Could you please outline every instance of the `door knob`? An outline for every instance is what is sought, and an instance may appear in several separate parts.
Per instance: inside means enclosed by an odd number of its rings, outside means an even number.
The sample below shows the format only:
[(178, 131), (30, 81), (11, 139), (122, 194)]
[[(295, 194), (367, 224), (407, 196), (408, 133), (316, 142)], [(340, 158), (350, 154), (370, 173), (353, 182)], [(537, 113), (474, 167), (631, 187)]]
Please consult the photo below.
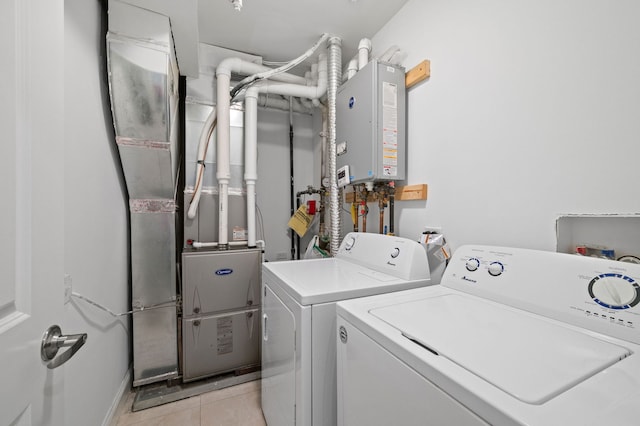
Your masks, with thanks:
[[(67, 361), (83, 346), (87, 339), (87, 333), (68, 335), (62, 335), (59, 325), (52, 325), (43, 335), (41, 346), (41, 357), (43, 361), (52, 361), (47, 364), (47, 368), (53, 369), (63, 364)], [(59, 349), (63, 347), (71, 347), (63, 352), (60, 356), (56, 357)]]

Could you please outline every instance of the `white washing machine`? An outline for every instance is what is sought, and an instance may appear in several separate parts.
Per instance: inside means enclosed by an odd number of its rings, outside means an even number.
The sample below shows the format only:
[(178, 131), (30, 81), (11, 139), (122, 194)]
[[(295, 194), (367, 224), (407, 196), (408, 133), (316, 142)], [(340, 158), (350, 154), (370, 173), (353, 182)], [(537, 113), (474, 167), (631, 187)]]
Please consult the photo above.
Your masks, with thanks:
[(572, 255), (519, 249), (482, 246), (464, 246), (456, 251), (439, 285), (426, 288), (338, 303), (338, 425), (639, 425), (640, 419), (640, 265)]
[(303, 425), (336, 425), (336, 315), (335, 306), (337, 301), (419, 287), (429, 285), (429, 270), (425, 250), (416, 242), (404, 238), (364, 233), (350, 233), (344, 239), (335, 258), (263, 263), (262, 288), (263, 296), (262, 387), (262, 410), (269, 426)]

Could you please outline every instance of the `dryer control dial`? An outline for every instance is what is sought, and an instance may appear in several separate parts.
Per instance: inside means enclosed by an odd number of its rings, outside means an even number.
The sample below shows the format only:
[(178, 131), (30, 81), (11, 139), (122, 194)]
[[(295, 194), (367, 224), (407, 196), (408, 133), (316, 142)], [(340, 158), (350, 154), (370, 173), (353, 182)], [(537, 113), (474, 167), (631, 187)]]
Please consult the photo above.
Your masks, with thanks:
[(395, 258), (394, 259), (398, 257), (400, 253), (400, 249), (397, 247), (396, 247), (392, 249), (390, 253), (391, 258)]
[(480, 267), (480, 263), (479, 259), (475, 258), (469, 258), (466, 262), (465, 266), (468, 271), (475, 271)]
[(353, 236), (349, 236), (351, 237), (348, 237), (344, 244), (345, 250), (350, 251), (353, 247), (355, 243), (356, 240), (355, 239)]
[(627, 309), (636, 305), (640, 302), (640, 286), (633, 278), (617, 273), (603, 273), (593, 278), (588, 285), (588, 290), (589, 294), (594, 301), (600, 305), (610, 309)]
[(489, 274), (493, 276), (497, 276), (501, 275), (504, 271), (504, 265), (500, 262), (496, 261), (489, 263), (488, 270)]

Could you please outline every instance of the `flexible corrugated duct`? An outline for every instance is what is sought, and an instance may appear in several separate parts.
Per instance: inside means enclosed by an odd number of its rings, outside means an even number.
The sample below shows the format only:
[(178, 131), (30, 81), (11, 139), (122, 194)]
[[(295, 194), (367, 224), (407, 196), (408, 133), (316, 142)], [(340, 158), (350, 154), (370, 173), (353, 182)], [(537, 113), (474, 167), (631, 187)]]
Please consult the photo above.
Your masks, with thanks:
[(331, 37), (328, 42), (328, 85), (327, 92), (328, 114), (329, 154), (330, 201), (331, 237), (330, 246), (332, 255), (335, 255), (338, 251), (340, 243), (340, 209), (338, 185), (337, 181), (336, 156), (336, 101), (338, 85), (340, 84), (342, 71), (341, 54), (341, 39), (337, 37)]

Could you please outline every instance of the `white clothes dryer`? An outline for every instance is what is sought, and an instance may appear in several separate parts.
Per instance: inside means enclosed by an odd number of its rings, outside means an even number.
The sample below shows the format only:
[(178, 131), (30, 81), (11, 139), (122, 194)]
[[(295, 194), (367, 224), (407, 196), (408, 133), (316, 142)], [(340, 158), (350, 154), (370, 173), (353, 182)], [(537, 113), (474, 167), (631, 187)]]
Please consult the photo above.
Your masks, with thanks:
[(335, 258), (264, 263), (262, 276), (263, 306), (262, 377), (262, 408), (267, 424), (275, 426), (300, 425), (336, 425), (336, 313), (335, 306), (337, 301), (419, 287), (429, 284), (429, 269), (425, 250), (417, 242), (398, 237), (364, 233), (350, 233), (344, 239)]
[(483, 246), (463, 246), (455, 252), (440, 285), (338, 303), (338, 425), (582, 425), (639, 425), (640, 418), (640, 265), (550, 252)]

